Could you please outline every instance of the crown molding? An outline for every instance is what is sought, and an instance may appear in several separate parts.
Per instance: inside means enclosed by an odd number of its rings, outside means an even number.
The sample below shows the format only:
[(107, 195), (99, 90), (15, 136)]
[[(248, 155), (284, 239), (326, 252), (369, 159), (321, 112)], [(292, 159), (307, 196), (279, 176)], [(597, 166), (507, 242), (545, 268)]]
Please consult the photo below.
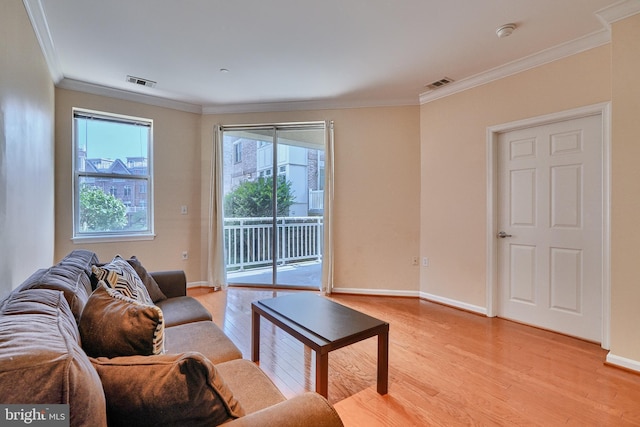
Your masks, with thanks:
[(584, 37), (550, 48), (473, 76), (460, 80), (441, 88), (420, 94), (420, 105), (425, 104), (438, 99), (501, 79), (575, 54), (609, 43), (611, 39), (610, 32), (606, 30), (601, 30)]
[(43, 8), (40, 0), (22, 0), (25, 8), (46, 61), (50, 74), (54, 84), (58, 84), (64, 77), (58, 59), (48, 25), (45, 17)]
[(182, 111), (193, 113), (202, 114), (202, 106), (200, 105), (144, 94), (137, 93), (105, 86), (85, 82), (66, 78), (64, 78), (55, 86), (59, 88), (78, 91), (92, 94), (135, 102)]
[(67, 78), (63, 78), (55, 87), (71, 90), (151, 105), (199, 114), (224, 114), (277, 112), (311, 110), (321, 110), (359, 108), (403, 106), (419, 106), (417, 99), (375, 100), (370, 102), (330, 100), (301, 101), (214, 105), (205, 106), (161, 97), (128, 91)]
[(596, 15), (607, 29), (610, 29), (611, 24), (620, 20), (631, 16), (640, 13), (640, 0), (623, 0), (617, 3), (599, 10), (600, 11), (595, 12)]
[(542, 51), (473, 76), (458, 81), (439, 89), (422, 93), (419, 97), (420, 105), (463, 91), (549, 63), (611, 42), (611, 24), (627, 17), (640, 13), (640, 0), (623, 0), (594, 13), (603, 24), (604, 29), (574, 40)]
[(337, 99), (324, 100), (296, 101), (264, 103), (238, 104), (213, 105), (203, 106), (202, 111), (203, 114), (221, 114), (244, 113), (279, 112), (290, 111), (313, 110), (348, 109), (357, 108), (391, 107), (402, 106), (418, 106), (418, 99), (413, 99), (378, 100), (366, 101), (345, 101)]

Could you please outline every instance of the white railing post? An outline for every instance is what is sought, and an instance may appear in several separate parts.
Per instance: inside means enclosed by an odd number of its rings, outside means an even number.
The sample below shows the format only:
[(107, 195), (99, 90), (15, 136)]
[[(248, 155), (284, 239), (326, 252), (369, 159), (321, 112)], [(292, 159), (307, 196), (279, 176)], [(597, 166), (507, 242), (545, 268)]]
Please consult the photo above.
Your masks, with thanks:
[(323, 217), (318, 217), (317, 223), (318, 225), (316, 228), (316, 248), (317, 260), (320, 261), (322, 260), (322, 241), (324, 233), (323, 232)]
[(243, 219), (240, 219), (240, 225), (239, 229), (240, 237), (239, 251), (240, 255), (240, 271), (244, 270), (244, 253), (245, 249), (244, 240), (244, 223)]

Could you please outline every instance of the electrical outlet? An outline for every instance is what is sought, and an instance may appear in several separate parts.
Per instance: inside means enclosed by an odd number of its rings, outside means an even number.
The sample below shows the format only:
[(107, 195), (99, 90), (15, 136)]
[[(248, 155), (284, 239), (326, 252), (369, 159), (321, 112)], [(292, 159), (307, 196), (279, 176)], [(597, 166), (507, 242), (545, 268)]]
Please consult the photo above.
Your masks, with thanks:
[(418, 257), (416, 256), (415, 255), (412, 259), (412, 265), (417, 266), (418, 264)]
[(422, 266), (425, 267), (429, 267), (429, 258), (427, 257), (423, 257), (422, 260)]
[(186, 205), (182, 205), (181, 208), (181, 213), (182, 215), (186, 215), (188, 213), (188, 209)]
[(183, 251), (182, 254), (182, 260), (187, 260), (188, 258), (188, 253), (187, 251)]

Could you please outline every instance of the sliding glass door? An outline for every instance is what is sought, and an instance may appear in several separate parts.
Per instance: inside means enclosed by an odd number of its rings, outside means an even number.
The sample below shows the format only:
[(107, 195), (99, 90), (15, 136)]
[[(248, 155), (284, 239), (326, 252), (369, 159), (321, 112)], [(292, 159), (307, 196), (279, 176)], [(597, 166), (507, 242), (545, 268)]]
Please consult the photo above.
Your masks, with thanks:
[(221, 128), (224, 155), (223, 166), (223, 193), (225, 262), (228, 284), (319, 288), (321, 283), (323, 245), (325, 124), (315, 122), (264, 126), (225, 126)]

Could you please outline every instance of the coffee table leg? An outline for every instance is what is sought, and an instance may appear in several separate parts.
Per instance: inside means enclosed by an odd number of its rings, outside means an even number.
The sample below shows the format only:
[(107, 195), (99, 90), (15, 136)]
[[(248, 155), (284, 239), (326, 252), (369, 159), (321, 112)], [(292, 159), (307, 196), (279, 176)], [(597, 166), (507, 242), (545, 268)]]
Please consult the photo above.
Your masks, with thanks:
[(377, 379), (377, 392), (382, 395), (387, 394), (388, 390), (388, 340), (389, 332), (388, 329), (378, 335), (378, 356)]
[(328, 353), (323, 353), (316, 351), (316, 392), (320, 394), (326, 398), (328, 397)]
[(257, 362), (259, 361), (260, 333), (260, 314), (256, 311), (252, 309), (252, 338), (251, 347), (252, 357), (252, 361)]

